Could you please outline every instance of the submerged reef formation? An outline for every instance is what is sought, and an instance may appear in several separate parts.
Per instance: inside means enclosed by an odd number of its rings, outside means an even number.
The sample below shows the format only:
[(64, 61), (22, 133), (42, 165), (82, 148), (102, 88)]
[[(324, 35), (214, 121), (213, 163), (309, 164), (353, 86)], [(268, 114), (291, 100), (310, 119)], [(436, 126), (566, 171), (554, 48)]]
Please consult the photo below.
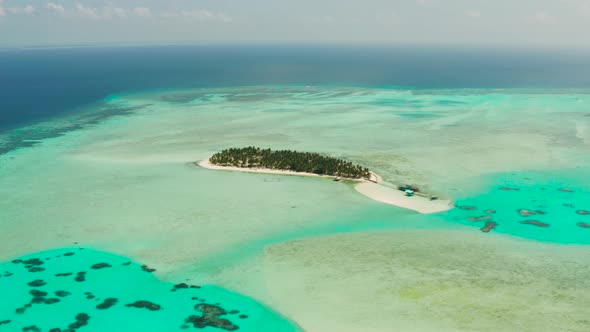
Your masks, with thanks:
[(456, 209), (449, 211), (448, 219), (466, 225), (478, 227), (481, 231), (487, 233), (493, 231), (537, 240), (560, 243), (590, 244), (590, 239), (584, 229), (590, 229), (590, 220), (584, 220), (590, 213), (587, 205), (590, 200), (590, 194), (581, 181), (577, 183), (560, 183), (552, 173), (549, 177), (544, 173), (538, 174), (538, 178), (529, 174), (515, 173), (508, 175), (504, 175), (496, 180), (499, 184), (490, 188), (490, 190), (459, 201), (455, 203)]
[(543, 211), (539, 210), (535, 210), (519, 209), (518, 212), (521, 216), (526, 217), (534, 215), (542, 215), (547, 214)]
[[(211, 327), (229, 331), (281, 331), (294, 332), (299, 330), (296, 326), (269, 311), (251, 300), (212, 286), (200, 286), (183, 283), (172, 284), (159, 281), (152, 273), (155, 269), (131, 262), (126, 258), (95, 251), (70, 248), (66, 250), (54, 250), (0, 264), (0, 293), (2, 297), (0, 304), (0, 331), (29, 331), (74, 332), (92, 326), (92, 330), (111, 331), (172, 331), (190, 328), (189, 323), (195, 328)], [(186, 318), (187, 309), (199, 312)], [(266, 321), (263, 329), (256, 325), (259, 320)], [(206, 302), (205, 298), (215, 304), (202, 303), (195, 305), (194, 301)], [(182, 290), (171, 294), (169, 289)], [(245, 319), (253, 315), (256, 319)], [(232, 310), (225, 310), (229, 305)], [(238, 315), (239, 311), (247, 313)]]
[(492, 221), (488, 222), (486, 222), (485, 226), (480, 229), (482, 232), (487, 233), (488, 233), (494, 229), (497, 225), (497, 223)]
[(487, 216), (474, 217), (470, 217), (466, 218), (467, 220), (472, 221), (479, 221), (488, 220), (492, 219), (492, 216), (485, 215)]
[(549, 227), (550, 225), (550, 224), (535, 220), (526, 220), (524, 221), (520, 221), (521, 224), (530, 225), (538, 226), (539, 227)]
[(196, 328), (214, 327), (229, 331), (234, 331), (240, 328), (229, 320), (220, 317), (228, 314), (224, 309), (218, 306), (209, 304), (203, 304), (195, 305), (194, 309), (200, 311), (203, 315), (192, 315), (186, 318), (184, 322), (192, 324)]
[(341, 159), (325, 156), (317, 153), (301, 152), (286, 150), (280, 150), (262, 149), (255, 147), (246, 147), (244, 148), (233, 148), (227, 149), (213, 155), (208, 161), (213, 165), (246, 168), (259, 168), (288, 171), (310, 173), (320, 175), (339, 176), (337, 177), (356, 179), (371, 179), (371, 172), (366, 168)]

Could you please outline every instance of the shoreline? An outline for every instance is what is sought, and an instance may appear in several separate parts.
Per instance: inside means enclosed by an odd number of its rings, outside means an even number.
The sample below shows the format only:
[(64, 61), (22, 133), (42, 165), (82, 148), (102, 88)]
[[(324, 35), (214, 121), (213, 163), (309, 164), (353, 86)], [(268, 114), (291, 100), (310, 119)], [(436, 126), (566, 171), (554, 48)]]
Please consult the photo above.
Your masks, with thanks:
[(373, 173), (372, 174), (371, 180), (363, 179), (358, 179), (341, 177), (337, 176), (327, 175), (321, 175), (313, 173), (303, 172), (299, 172), (284, 170), (278, 170), (262, 168), (245, 168), (230, 166), (221, 166), (210, 163), (208, 159), (193, 163), (203, 168), (214, 170), (221, 170), (243, 172), (253, 173), (268, 174), (299, 176), (317, 177), (322, 178), (347, 180), (355, 182), (379, 183), (380, 177)]
[(414, 211), (423, 214), (432, 214), (450, 210), (454, 207), (451, 200), (433, 200), (417, 195), (410, 197), (406, 196), (403, 192), (397, 189), (382, 185), (382, 179), (379, 175), (372, 173), (371, 180), (363, 179), (353, 179), (327, 175), (320, 175), (312, 173), (258, 168), (245, 168), (229, 166), (222, 166), (211, 164), (208, 159), (193, 163), (196, 165), (205, 169), (227, 171), (278, 175), (301, 176), (347, 180), (355, 182), (354, 188), (359, 193), (366, 197), (378, 202)]

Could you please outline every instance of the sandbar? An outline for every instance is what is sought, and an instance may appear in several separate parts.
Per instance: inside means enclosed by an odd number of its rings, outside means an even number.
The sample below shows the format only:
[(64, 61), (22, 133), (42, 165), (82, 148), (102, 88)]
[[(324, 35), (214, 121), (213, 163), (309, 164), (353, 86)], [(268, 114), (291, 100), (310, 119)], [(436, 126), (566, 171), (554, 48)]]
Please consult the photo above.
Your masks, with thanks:
[[(305, 176), (317, 177), (333, 179), (340, 178), (342, 177), (326, 175), (321, 175), (312, 173), (304, 172), (299, 172), (284, 170), (279, 170), (263, 168), (247, 168), (227, 166), (223, 166), (211, 164), (208, 159), (196, 163), (198, 166), (209, 169), (216, 170), (234, 171), (255, 173), (270, 174), (286, 175)], [(371, 182), (365, 179), (361, 179), (343, 178), (344, 179), (357, 182)], [(372, 174), (371, 181), (378, 181), (378, 177), (374, 174)]]
[(360, 193), (374, 200), (399, 207), (415, 211), (424, 214), (432, 214), (447, 211), (453, 208), (453, 203), (449, 200), (431, 200), (425, 197), (417, 196), (408, 197), (400, 190), (375, 183), (364, 182), (355, 185), (355, 189)]
[[(441, 212), (449, 210), (453, 208), (452, 201), (446, 200), (432, 200), (425, 197), (417, 196), (407, 197), (404, 192), (397, 189), (386, 186), (382, 184), (382, 178), (376, 174), (372, 173), (371, 180), (363, 179), (345, 179), (356, 182), (355, 187), (356, 191), (365, 196), (379, 202), (414, 211), (423, 214), (429, 214)], [(208, 159), (195, 163), (201, 167), (213, 170), (235, 171), (244, 172), (268, 174), (285, 175), (308, 176), (313, 177), (330, 178), (334, 179), (339, 177), (334, 176), (313, 174), (314, 173), (287, 171), (289, 170), (279, 170), (260, 168), (246, 168), (227, 166), (223, 166), (211, 164)]]

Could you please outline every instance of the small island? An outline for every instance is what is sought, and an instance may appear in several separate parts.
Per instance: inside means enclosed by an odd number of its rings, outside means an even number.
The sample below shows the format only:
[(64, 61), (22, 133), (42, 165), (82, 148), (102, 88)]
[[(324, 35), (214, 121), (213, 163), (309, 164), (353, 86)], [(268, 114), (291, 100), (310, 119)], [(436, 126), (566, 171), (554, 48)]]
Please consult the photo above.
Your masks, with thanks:
[(318, 153), (300, 152), (288, 150), (279, 150), (263, 149), (255, 147), (247, 147), (243, 148), (233, 148), (227, 149), (215, 154), (209, 158), (209, 162), (214, 165), (226, 167), (234, 167), (252, 169), (264, 169), (286, 171), (301, 173), (308, 173), (323, 176), (330, 176), (348, 179), (361, 179), (370, 180), (372, 176), (371, 172), (366, 168), (341, 159), (325, 156)]
[(335, 181), (344, 180), (354, 182), (356, 191), (365, 196), (376, 201), (427, 214), (450, 210), (453, 206), (452, 201), (446, 200), (434, 199), (425, 194), (409, 196), (397, 187), (392, 187), (384, 183), (381, 177), (366, 168), (341, 159), (326, 156), (318, 153), (300, 152), (288, 150), (279, 150), (263, 149), (255, 147), (246, 147), (244, 148), (232, 148), (223, 150), (204, 160), (193, 163), (199, 166), (210, 170), (248, 172), (253, 173), (331, 178)]

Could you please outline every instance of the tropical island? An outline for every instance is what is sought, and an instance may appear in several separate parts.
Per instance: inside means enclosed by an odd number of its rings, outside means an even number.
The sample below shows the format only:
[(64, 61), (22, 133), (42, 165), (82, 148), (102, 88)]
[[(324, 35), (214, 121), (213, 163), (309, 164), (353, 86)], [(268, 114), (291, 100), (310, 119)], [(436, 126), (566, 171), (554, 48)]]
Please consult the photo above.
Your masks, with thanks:
[(255, 169), (263, 169), (287, 171), (301, 173), (308, 173), (323, 176), (330, 176), (348, 179), (363, 179), (370, 180), (372, 175), (368, 168), (363, 167), (344, 160), (323, 155), (318, 153), (300, 152), (288, 150), (279, 150), (263, 149), (255, 147), (247, 147), (243, 148), (232, 148), (224, 150), (215, 154), (209, 158), (209, 162), (214, 165), (228, 167), (233, 167)]
[(412, 210), (421, 213), (435, 213), (449, 210), (453, 206), (451, 200), (435, 200), (424, 194), (408, 197), (403, 190), (385, 183), (377, 174), (372, 173), (369, 169), (344, 160), (315, 153), (280, 150), (263, 149), (255, 147), (246, 147), (244, 148), (230, 148), (214, 154), (210, 158), (193, 163), (201, 167), (212, 170), (244, 172), (281, 175), (290, 175), (333, 178), (335, 182), (341, 179), (354, 182), (356, 191), (363, 195), (376, 201)]

